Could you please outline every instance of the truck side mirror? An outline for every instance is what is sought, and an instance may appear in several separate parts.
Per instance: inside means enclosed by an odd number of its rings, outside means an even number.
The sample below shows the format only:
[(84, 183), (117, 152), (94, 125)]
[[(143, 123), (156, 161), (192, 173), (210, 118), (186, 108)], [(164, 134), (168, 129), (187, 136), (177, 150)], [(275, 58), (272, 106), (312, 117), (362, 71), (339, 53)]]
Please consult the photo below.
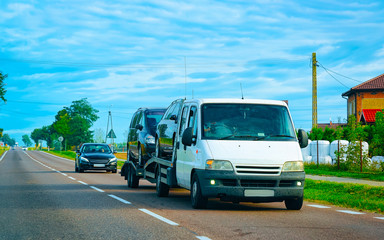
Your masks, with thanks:
[(135, 127), (136, 129), (141, 131), (143, 128), (144, 127), (140, 124), (137, 124)]
[(299, 144), (301, 148), (304, 148), (308, 146), (308, 138), (307, 134), (303, 129), (299, 129), (298, 132), (298, 136)]
[(177, 116), (176, 115), (172, 115), (170, 118), (170, 120), (174, 120), (176, 124), (177, 122)]
[(192, 127), (189, 127), (185, 129), (182, 136), (182, 141), (183, 145), (187, 146), (191, 146), (194, 142), (193, 140), (194, 136), (192, 136), (193, 132), (193, 131)]
[(80, 153), (80, 149), (77, 149), (76, 152), (77, 153), (79, 154)]

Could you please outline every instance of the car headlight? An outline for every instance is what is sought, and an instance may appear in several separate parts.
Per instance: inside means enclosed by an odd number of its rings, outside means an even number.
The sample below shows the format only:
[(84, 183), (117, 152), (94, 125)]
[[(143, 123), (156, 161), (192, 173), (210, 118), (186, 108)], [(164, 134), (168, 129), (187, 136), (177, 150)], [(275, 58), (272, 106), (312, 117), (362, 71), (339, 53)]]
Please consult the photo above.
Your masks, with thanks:
[(290, 162), (286, 162), (283, 166), (282, 170), (283, 172), (296, 171), (304, 171), (304, 165), (302, 161), (288, 161)]
[(117, 161), (117, 160), (116, 156), (115, 158), (111, 158), (109, 161), (110, 164), (112, 165), (116, 165)]
[(211, 170), (228, 170), (233, 171), (233, 167), (231, 163), (231, 162), (224, 160), (212, 160), (210, 159), (206, 161), (206, 167), (204, 168)]
[(89, 162), (87, 158), (81, 157), (80, 156), (80, 161), (85, 162)]
[(145, 138), (145, 142), (148, 144), (155, 144), (155, 138), (151, 135), (148, 134)]

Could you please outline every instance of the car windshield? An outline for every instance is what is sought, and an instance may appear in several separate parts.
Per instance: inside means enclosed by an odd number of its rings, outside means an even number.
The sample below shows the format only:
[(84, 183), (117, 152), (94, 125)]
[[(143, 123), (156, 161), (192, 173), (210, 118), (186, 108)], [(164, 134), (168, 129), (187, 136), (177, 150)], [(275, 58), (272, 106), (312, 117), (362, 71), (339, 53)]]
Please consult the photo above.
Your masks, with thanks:
[(162, 110), (159, 110), (147, 111), (146, 116), (148, 129), (150, 134), (154, 136), (156, 131), (156, 127), (159, 122), (161, 119), (166, 110), (166, 109)]
[(204, 104), (202, 107), (202, 139), (229, 140), (247, 140), (284, 141), (296, 141), (296, 135), (287, 108), (283, 106), (260, 104)]
[(84, 145), (83, 152), (86, 153), (111, 153), (111, 152), (110, 148), (106, 145), (86, 145), (85, 147)]

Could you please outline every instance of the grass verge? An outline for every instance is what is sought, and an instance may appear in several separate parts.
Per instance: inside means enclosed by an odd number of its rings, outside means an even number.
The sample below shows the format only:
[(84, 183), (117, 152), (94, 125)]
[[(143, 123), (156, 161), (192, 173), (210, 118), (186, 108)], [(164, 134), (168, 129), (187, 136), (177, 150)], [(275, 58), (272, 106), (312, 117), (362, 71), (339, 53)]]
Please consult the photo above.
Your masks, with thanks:
[(320, 164), (318, 168), (316, 164), (312, 163), (310, 164), (305, 164), (304, 170), (305, 169), (306, 174), (314, 175), (329, 176), (346, 177), (360, 179), (379, 181), (384, 181), (384, 172), (374, 171), (356, 172), (341, 170), (337, 170), (337, 166), (324, 164)]
[(357, 184), (343, 183), (339, 183), (306, 179), (305, 182), (304, 199), (310, 201), (322, 203), (330, 204), (342, 207), (352, 208), (360, 210), (375, 212), (383, 214), (384, 212), (384, 188), (380, 187), (374, 187), (367, 185)]

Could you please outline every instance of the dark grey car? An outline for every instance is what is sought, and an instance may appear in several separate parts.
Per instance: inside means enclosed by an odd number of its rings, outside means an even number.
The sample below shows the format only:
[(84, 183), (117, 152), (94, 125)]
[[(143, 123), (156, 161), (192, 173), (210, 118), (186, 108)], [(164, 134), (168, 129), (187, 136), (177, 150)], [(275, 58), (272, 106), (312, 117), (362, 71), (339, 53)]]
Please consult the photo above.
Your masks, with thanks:
[(115, 152), (106, 144), (102, 143), (85, 143), (76, 151), (77, 155), (75, 161), (75, 171), (81, 173), (85, 170), (107, 170), (105, 171), (110, 172), (117, 173), (117, 159), (114, 155)]
[(156, 127), (166, 110), (165, 108), (139, 108), (135, 113), (132, 118), (130, 125), (127, 142), (127, 147), (128, 151), (127, 156), (127, 160), (131, 160), (137, 162), (138, 162), (142, 167), (146, 160), (150, 158), (155, 150), (155, 137)]

